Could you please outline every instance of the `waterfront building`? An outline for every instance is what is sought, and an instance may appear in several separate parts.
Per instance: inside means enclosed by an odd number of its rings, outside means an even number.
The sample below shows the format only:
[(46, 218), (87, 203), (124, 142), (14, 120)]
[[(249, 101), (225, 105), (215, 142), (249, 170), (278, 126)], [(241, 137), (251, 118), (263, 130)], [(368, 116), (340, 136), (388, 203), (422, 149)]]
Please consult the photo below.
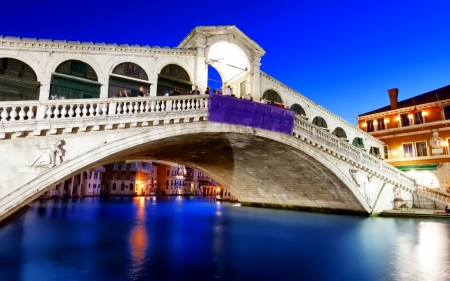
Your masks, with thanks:
[(156, 179), (157, 167), (156, 163), (144, 161), (137, 162), (139, 161), (127, 162), (123, 161), (121, 162), (117, 162), (104, 165), (104, 175), (101, 183), (104, 185), (104, 195), (156, 195)]
[(104, 186), (101, 184), (102, 174), (105, 170), (105, 168), (100, 166), (85, 171), (73, 177), (63, 181), (50, 189), (41, 196), (46, 197), (70, 197), (75, 196), (79, 197), (92, 196), (97, 196), (102, 195), (103, 190)]
[(395, 88), (388, 90), (390, 101), (389, 105), (358, 115), (358, 127), (385, 143), (382, 151), (375, 147), (371, 147), (369, 152), (410, 175), (419, 184), (431, 187), (441, 192), (449, 192), (450, 180), (450, 94), (450, 85), (399, 101), (398, 94), (399, 90)]

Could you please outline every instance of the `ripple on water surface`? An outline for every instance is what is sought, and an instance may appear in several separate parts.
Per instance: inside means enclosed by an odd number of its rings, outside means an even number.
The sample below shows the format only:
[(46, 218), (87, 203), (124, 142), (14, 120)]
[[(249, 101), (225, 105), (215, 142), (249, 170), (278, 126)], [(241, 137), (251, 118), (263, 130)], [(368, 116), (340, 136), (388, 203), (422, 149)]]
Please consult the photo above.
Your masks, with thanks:
[(450, 280), (450, 223), (446, 220), (382, 218), (371, 218), (244, 207), (219, 202), (206, 198), (170, 197), (110, 197), (105, 198), (60, 199), (32, 203), (30, 209), (20, 218), (0, 228), (0, 280)]

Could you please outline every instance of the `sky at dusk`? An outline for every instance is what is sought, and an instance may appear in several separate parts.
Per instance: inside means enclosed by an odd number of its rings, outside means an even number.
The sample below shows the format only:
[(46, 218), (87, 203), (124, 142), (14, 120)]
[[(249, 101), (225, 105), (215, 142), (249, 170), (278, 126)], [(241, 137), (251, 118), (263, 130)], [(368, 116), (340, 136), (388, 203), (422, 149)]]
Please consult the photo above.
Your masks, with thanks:
[(164, 0), (108, 1), (83, 0), (73, 1), (33, 1), (1, 0), (0, 34), (10, 36), (87, 41), (110, 43), (176, 47), (195, 26), (224, 25), (235, 25), (267, 51), (261, 62), (262, 70), (334, 113), (355, 124), (357, 115), (387, 105), (389, 101), (387, 89), (399, 87), (399, 101), (450, 84), (450, 1), (385, 1), (337, 0), (333, 1), (309, 0), (247, 1), (243, 0), (235, 1), (168, 1)]

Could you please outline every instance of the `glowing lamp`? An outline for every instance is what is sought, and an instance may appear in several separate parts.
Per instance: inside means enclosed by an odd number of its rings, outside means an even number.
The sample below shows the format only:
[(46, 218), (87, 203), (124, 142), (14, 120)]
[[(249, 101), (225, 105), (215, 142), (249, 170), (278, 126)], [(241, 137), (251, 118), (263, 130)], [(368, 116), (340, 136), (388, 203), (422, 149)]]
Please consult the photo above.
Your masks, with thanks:
[(389, 123), (389, 119), (384, 119), (385, 124), (386, 123)]
[(395, 119), (397, 122), (399, 119), (398, 115)]
[(397, 150), (394, 150), (392, 151), (393, 155), (397, 155), (398, 154)]
[(377, 125), (379, 123), (376, 121), (374, 121), (374, 125)]
[(368, 126), (367, 125), (365, 122), (361, 125), (364, 127)]
[(427, 112), (426, 111), (422, 111), (422, 116), (426, 116), (427, 114)]
[(411, 119), (413, 117), (412, 114), (410, 114), (407, 116)]

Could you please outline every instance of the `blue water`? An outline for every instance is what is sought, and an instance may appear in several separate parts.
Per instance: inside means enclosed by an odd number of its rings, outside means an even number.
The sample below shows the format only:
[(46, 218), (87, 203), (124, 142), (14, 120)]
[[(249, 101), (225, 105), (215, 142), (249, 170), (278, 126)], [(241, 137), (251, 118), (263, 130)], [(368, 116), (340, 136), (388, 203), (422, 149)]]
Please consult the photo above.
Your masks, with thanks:
[(245, 207), (215, 202), (209, 199), (179, 197), (163, 198), (141, 197), (112, 197), (54, 200), (32, 203), (31, 208), (20, 218), (0, 228), (0, 280), (409, 280), (450, 280), (450, 224), (448, 220), (393, 218), (370, 218)]

